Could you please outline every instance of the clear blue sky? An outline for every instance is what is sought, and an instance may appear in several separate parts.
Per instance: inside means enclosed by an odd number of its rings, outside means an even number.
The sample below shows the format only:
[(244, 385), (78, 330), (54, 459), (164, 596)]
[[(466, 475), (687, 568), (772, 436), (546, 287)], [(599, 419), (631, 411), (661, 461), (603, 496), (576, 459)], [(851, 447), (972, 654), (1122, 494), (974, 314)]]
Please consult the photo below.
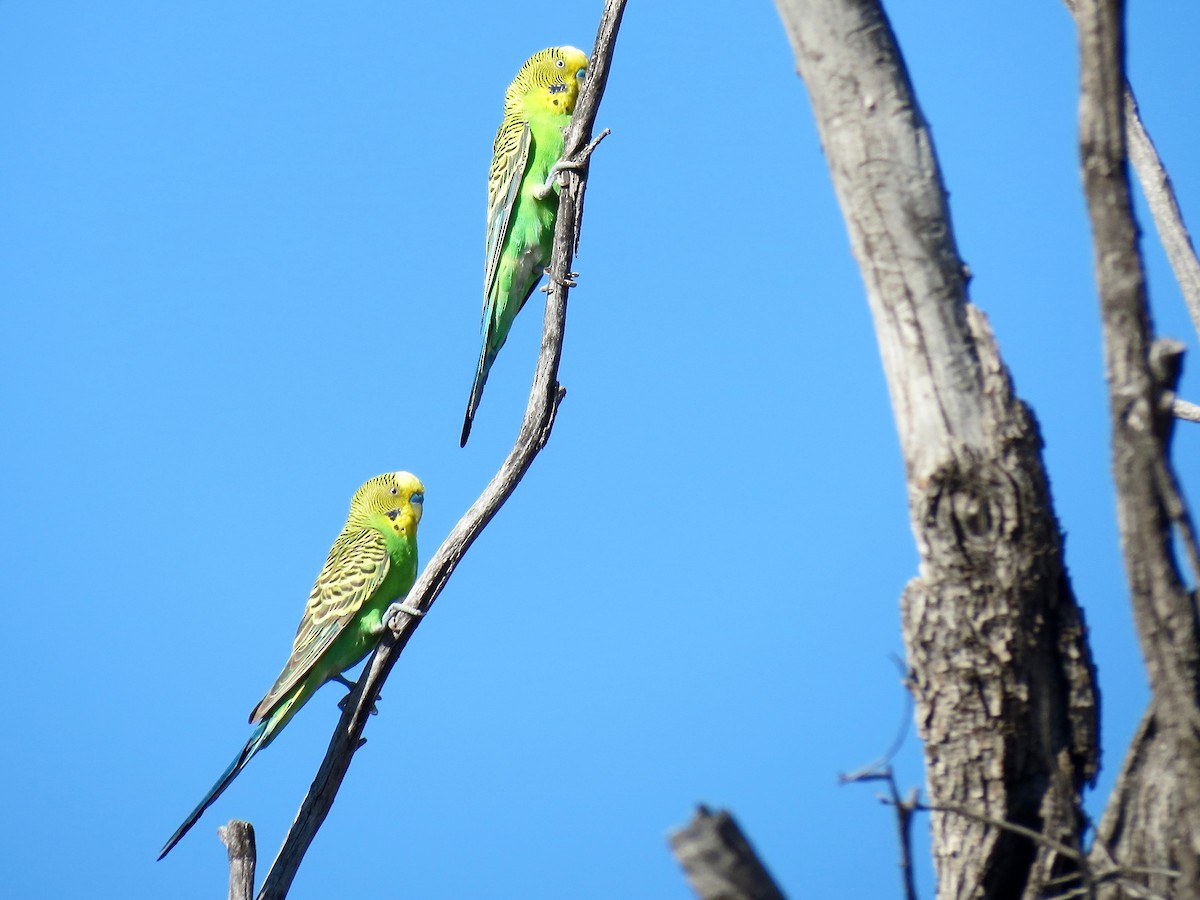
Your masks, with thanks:
[[(530, 303), (494, 370), (467, 450), (456, 445), (478, 347), (486, 172), (505, 85), (529, 53), (560, 42), (590, 48), (602, 4), (430, 4), (9, 2), (0, 4), (0, 297), (4, 298), (2, 559), (11, 577), (3, 657), (9, 661), (0, 864), (7, 897), (224, 897), (227, 864), (214, 829), (235, 815), (255, 822), (264, 866), (274, 855), (325, 749), (341, 689), (326, 687), (162, 864), (155, 852), (248, 736), (245, 717), (283, 665), (308, 590), (360, 481), (406, 467), (428, 487), (421, 542), (426, 559), (485, 484), (512, 442), (532, 376), (542, 304)], [(890, 655), (900, 652), (898, 595), (916, 568), (897, 441), (865, 300), (789, 46), (769, 2), (682, 12), (678, 3), (630, 1), (599, 123), (614, 130), (594, 159), (561, 377), (568, 390), (549, 448), (462, 565), (397, 667), (334, 810), (307, 857), (293, 897), (688, 898), (663, 839), (700, 801), (732, 809), (792, 896), (897, 897), (893, 820), (866, 786), (838, 788), (835, 774), (866, 764), (890, 745), (907, 701)], [(1103, 689), (1105, 792), (1147, 696), (1116, 542), (1097, 313), (1076, 151), (1076, 55), (1073, 25), (1058, 0), (996, 8), (945, 0), (888, 4), (945, 170), (960, 247), (1021, 393), (1037, 410), (1075, 587), (1088, 615)], [(1130, 74), (1194, 227), (1200, 228), (1199, 5), (1132, 3)], [(1145, 245), (1159, 330), (1197, 343), (1152, 232)], [(1200, 427), (1181, 425), (1176, 455), (1188, 489), (1200, 499)], [(911, 734), (897, 762), (903, 785), (923, 784), (919, 745)], [(1200, 380), (1190, 359), (1184, 394), (1200, 400)]]

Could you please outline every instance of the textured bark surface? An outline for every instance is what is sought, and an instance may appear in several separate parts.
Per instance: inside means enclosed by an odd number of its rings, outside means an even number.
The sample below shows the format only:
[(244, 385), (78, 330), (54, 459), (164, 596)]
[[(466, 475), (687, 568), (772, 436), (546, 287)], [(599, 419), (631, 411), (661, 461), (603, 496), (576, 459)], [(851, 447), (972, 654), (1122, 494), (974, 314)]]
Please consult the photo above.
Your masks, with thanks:
[(876, 0), (776, 0), (815, 114), (837, 195), (866, 287), (906, 464), (911, 521), (920, 557), (920, 572), (903, 591), (903, 626), (921, 737), (924, 741), (930, 806), (954, 806), (931, 815), (939, 898), (1048, 896), (1076, 886), (1067, 880), (1045, 889), (1044, 881), (1070, 874), (1077, 866), (1068, 856), (970, 814), (1022, 825), (1074, 848), (1082, 846), (1078, 791), (1095, 776), (1098, 756), (1098, 701), (1083, 621), (1063, 567), (1061, 539), (1044, 470), (1038, 428), (1030, 410), (1017, 398), (984, 316), (967, 301), (965, 268), (957, 252), (935, 153), (888, 22)]
[[(1182, 348), (1153, 338), (1130, 199), (1124, 135), (1125, 91), (1122, 3), (1111, 0), (1077, 0), (1075, 10), (1080, 35), (1081, 79), (1080, 128), (1084, 183), (1095, 248), (1095, 266), (1101, 306), (1112, 423), (1112, 452), (1122, 544), (1135, 619), (1151, 685), (1152, 705), (1131, 747), (1098, 832), (1093, 858), (1114, 858), (1121, 867), (1165, 870), (1135, 879), (1161, 896), (1200, 898), (1200, 626), (1195, 595), (1186, 588), (1174, 555), (1173, 538), (1177, 535), (1194, 568), (1200, 571), (1200, 556), (1192, 525), (1167, 457), (1173, 421), (1171, 408)], [(1146, 896), (1127, 881), (1103, 888), (1103, 897)]]
[(728, 812), (723, 810), (713, 813), (702, 805), (687, 826), (672, 833), (669, 838), (672, 853), (684, 871), (690, 885), (698, 900), (785, 900), (779, 889), (736, 822)]
[[(1135, 170), (1159, 237), (1179, 286), (1196, 331), (1200, 335), (1200, 262), (1179, 206), (1170, 177), (1143, 122), (1132, 86), (1125, 80), (1124, 121), (1128, 157)], [(1066, 7), (1078, 18), (1079, 0), (1064, 0)], [(1177, 416), (1197, 421), (1189, 411), (1182, 414), (1176, 409)]]
[(227, 848), (230, 870), (228, 900), (251, 900), (254, 894), (254, 886), (256, 862), (256, 851), (254, 829), (250, 823), (235, 819), (218, 829), (218, 835)]
[(1125, 118), (1129, 157), (1137, 172), (1157, 232), (1182, 293), (1195, 329), (1200, 335), (1200, 263), (1177, 201), (1171, 180), (1142, 121), (1137, 103), (1132, 91), (1127, 84), (1125, 98)]
[[(1040, 460), (1040, 442), (1033, 416), (1014, 395), (983, 314), (968, 306), (968, 326), (974, 338), (994, 430), (991, 449), (962, 445), (909, 496), (922, 558), (922, 575), (910, 582), (903, 596), (903, 623), (926, 758), (931, 805), (952, 804), (1027, 827), (1070, 846), (1081, 847), (1078, 790), (1095, 776), (1098, 757), (1098, 713), (1093, 673), (1082, 620), (1063, 569), (1062, 544)], [(1045, 881), (1073, 869), (1051, 852), (1039, 851), (1028, 839), (955, 814), (933, 815), (935, 854), (939, 860), (939, 897), (1038, 897)]]

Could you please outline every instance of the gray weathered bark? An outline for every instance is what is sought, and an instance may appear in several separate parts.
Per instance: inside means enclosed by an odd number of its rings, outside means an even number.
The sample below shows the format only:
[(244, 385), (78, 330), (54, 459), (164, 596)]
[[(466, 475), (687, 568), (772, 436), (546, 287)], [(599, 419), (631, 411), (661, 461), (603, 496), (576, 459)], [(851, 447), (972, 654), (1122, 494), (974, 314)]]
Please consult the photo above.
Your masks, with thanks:
[(693, 892), (699, 900), (784, 900), (784, 896), (734, 819), (727, 811), (721, 810), (715, 813), (701, 805), (688, 825), (671, 833), (668, 837), (672, 852), (684, 871)]
[[(1172, 182), (1145, 126), (1131, 85), (1126, 80), (1124, 86), (1124, 121), (1128, 155), (1136, 173), (1161, 242), (1176, 278), (1196, 331), (1200, 336), (1200, 263), (1177, 201)], [(1079, 0), (1063, 0), (1070, 12), (1078, 18)], [(1197, 421), (1176, 409), (1177, 416)]]
[(1048, 879), (1057, 879), (1054, 891), (1069, 889), (1078, 858), (992, 823), (1008, 821), (1052, 838), (1059, 847), (1080, 848), (1083, 827), (1078, 791), (1095, 776), (1098, 756), (1098, 701), (1084, 624), (1063, 567), (1061, 539), (1040, 454), (1041, 440), (1033, 414), (1016, 396), (986, 319), (967, 299), (965, 268), (957, 252), (935, 153), (887, 19), (876, 0), (776, 0), (813, 107), (836, 191), (867, 290), (906, 465), (911, 520), (920, 556), (919, 572), (902, 597), (903, 625), (920, 732), (924, 740), (939, 898), (1038, 897)]
[[(1159, 896), (1200, 898), (1200, 624), (1195, 595), (1186, 588), (1174, 556), (1172, 538), (1177, 534), (1195, 569), (1200, 571), (1200, 556), (1191, 522), (1168, 460), (1174, 393), (1182, 349), (1175, 343), (1153, 339), (1126, 165), (1123, 5), (1119, 0), (1077, 0), (1076, 13), (1080, 39), (1081, 75), (1080, 127), (1084, 185), (1092, 227), (1104, 335), (1106, 374), (1109, 387), (1113, 461), (1121, 536), (1132, 606), (1151, 686), (1152, 703), (1132, 745), (1098, 831), (1093, 857), (1114, 857), (1120, 866), (1177, 871), (1177, 876), (1147, 873), (1136, 880)], [(1104, 897), (1145, 896), (1125, 881), (1104, 890)]]
[(228, 900), (249, 900), (253, 897), (256, 861), (256, 850), (253, 826), (247, 822), (235, 819), (218, 829), (219, 836), (227, 849), (230, 870)]
[(1127, 133), (1129, 157), (1138, 174), (1144, 195), (1158, 234), (1177, 280), (1197, 334), (1200, 335), (1200, 263), (1177, 201), (1170, 178), (1144, 125), (1132, 89), (1126, 85), (1125, 100), (1125, 122)]

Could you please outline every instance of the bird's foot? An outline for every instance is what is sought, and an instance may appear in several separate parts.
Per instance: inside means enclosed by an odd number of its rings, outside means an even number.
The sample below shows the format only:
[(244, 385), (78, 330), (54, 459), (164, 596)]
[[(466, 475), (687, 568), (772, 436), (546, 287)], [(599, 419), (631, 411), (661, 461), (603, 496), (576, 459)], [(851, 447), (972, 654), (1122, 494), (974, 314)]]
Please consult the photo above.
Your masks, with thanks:
[[(350, 691), (357, 687), (357, 683), (352, 681), (339, 674), (331, 677), (329, 680), (339, 683)], [(338, 709), (344, 712), (346, 708), (349, 698), (349, 693), (337, 703)], [(378, 715), (377, 705), (373, 703), (369, 713), (371, 715)], [(383, 696), (379, 695), (376, 700), (381, 700)]]
[(540, 185), (534, 188), (532, 192), (535, 198), (539, 200), (544, 200), (552, 194), (563, 183), (557, 178), (561, 173), (568, 170), (577, 170), (582, 168), (584, 163), (577, 160), (560, 160), (551, 166), (545, 181)]
[(389, 608), (389, 613), (402, 612), (414, 618), (421, 618), (426, 614), (423, 610), (417, 607), (401, 602), (391, 604)]
[(551, 292), (556, 284), (565, 287), (574, 287), (577, 283), (574, 279), (579, 277), (579, 272), (568, 272), (565, 279), (558, 279), (550, 272), (549, 268), (544, 268), (544, 273), (551, 282), (543, 286), (539, 290), (547, 294)]
[(578, 171), (586, 168), (593, 152), (599, 143), (612, 132), (606, 128), (575, 156), (569, 159), (561, 159), (552, 165), (544, 183), (533, 189), (533, 196), (539, 200), (545, 200), (561, 183), (557, 178), (563, 171), (574, 170)]
[(395, 602), (385, 610), (377, 624), (370, 626), (369, 632), (374, 636), (382, 635), (387, 630), (397, 630), (398, 624), (395, 620), (398, 613), (403, 613), (417, 619), (424, 617), (424, 611), (417, 607), (409, 605), (403, 602)]
[[(345, 712), (349, 698), (349, 694), (338, 702), (337, 706), (340, 711)], [(368, 711), (368, 714), (373, 716), (378, 714), (377, 704), (373, 703), (371, 707)], [(382, 697), (377, 698), (382, 700)]]
[(561, 173), (570, 170), (581, 170), (586, 166), (587, 158), (590, 154), (590, 148), (586, 148), (579, 158), (569, 159), (561, 159), (552, 165), (544, 182), (540, 185), (534, 188), (532, 192), (535, 198), (539, 200), (544, 200), (559, 187), (564, 183), (559, 178)]

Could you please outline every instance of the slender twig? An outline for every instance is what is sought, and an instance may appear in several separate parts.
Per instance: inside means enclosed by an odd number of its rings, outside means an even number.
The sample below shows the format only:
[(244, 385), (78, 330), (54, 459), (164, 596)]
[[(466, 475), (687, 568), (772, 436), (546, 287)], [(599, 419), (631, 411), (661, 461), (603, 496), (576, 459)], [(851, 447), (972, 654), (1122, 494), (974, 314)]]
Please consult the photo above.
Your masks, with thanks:
[(892, 768), (887, 763), (873, 770), (863, 769), (849, 775), (839, 775), (839, 782), (843, 784), (884, 780), (889, 788), (889, 795), (879, 799), (886, 804), (892, 805), (896, 812), (899, 844), (901, 857), (900, 864), (906, 900), (917, 900), (912, 859), (911, 825), (913, 813), (921, 808), (918, 802), (916, 789), (912, 789), (907, 798), (901, 798)]
[(254, 830), (250, 823), (235, 819), (218, 829), (219, 837), (227, 849), (230, 870), (228, 900), (249, 900), (253, 897), (256, 861), (256, 852)]
[[(549, 438), (557, 408), (566, 392), (557, 381), (565, 324), (570, 267), (577, 238), (581, 194), (586, 175), (586, 164), (562, 172), (558, 215), (549, 270), (551, 289), (548, 293), (540, 352), (527, 410), (514, 447), (476, 502), (469, 508), (427, 564), (405, 600), (406, 605), (425, 613), (432, 605), (467, 550), (513, 491)], [(368, 713), (378, 697), (381, 686), (422, 618), (392, 607), (386, 619), (391, 626), (348, 698), (324, 759), (260, 893), (259, 900), (280, 900), (285, 897), (306, 851), (330, 809), (360, 740)], [(625, 0), (606, 0), (586, 82), (582, 88), (574, 117), (565, 137), (564, 159), (576, 159), (587, 150), (614, 49)]]
[[(905, 691), (906, 702), (896, 735), (891, 745), (879, 759), (851, 773), (839, 773), (838, 780), (841, 785), (860, 782), (883, 780), (889, 785), (891, 802), (896, 811), (901, 860), (900, 864), (906, 900), (917, 900), (912, 861), (911, 834), (911, 818), (918, 797), (916, 789), (911, 790), (907, 800), (901, 800), (891, 763), (906, 739), (913, 716), (913, 697), (911, 691)], [(901, 675), (902, 681), (908, 681), (908, 671), (904, 661), (894, 654), (891, 658)]]
[[(864, 780), (871, 780), (869, 776), (891, 771), (890, 765), (907, 738), (912, 723), (914, 699), (911, 691), (905, 691), (904, 695), (906, 700), (893, 742), (880, 757), (855, 771), (838, 775), (839, 783), (846, 784)], [(908, 670), (903, 660), (893, 654), (891, 660), (900, 673), (902, 681), (907, 685), (908, 681)]]
[(1196, 330), (1200, 335), (1200, 264), (1176, 197), (1171, 180), (1141, 119), (1139, 109), (1131, 87), (1126, 82), (1125, 99), (1125, 119), (1129, 158), (1135, 170), (1153, 220)]

